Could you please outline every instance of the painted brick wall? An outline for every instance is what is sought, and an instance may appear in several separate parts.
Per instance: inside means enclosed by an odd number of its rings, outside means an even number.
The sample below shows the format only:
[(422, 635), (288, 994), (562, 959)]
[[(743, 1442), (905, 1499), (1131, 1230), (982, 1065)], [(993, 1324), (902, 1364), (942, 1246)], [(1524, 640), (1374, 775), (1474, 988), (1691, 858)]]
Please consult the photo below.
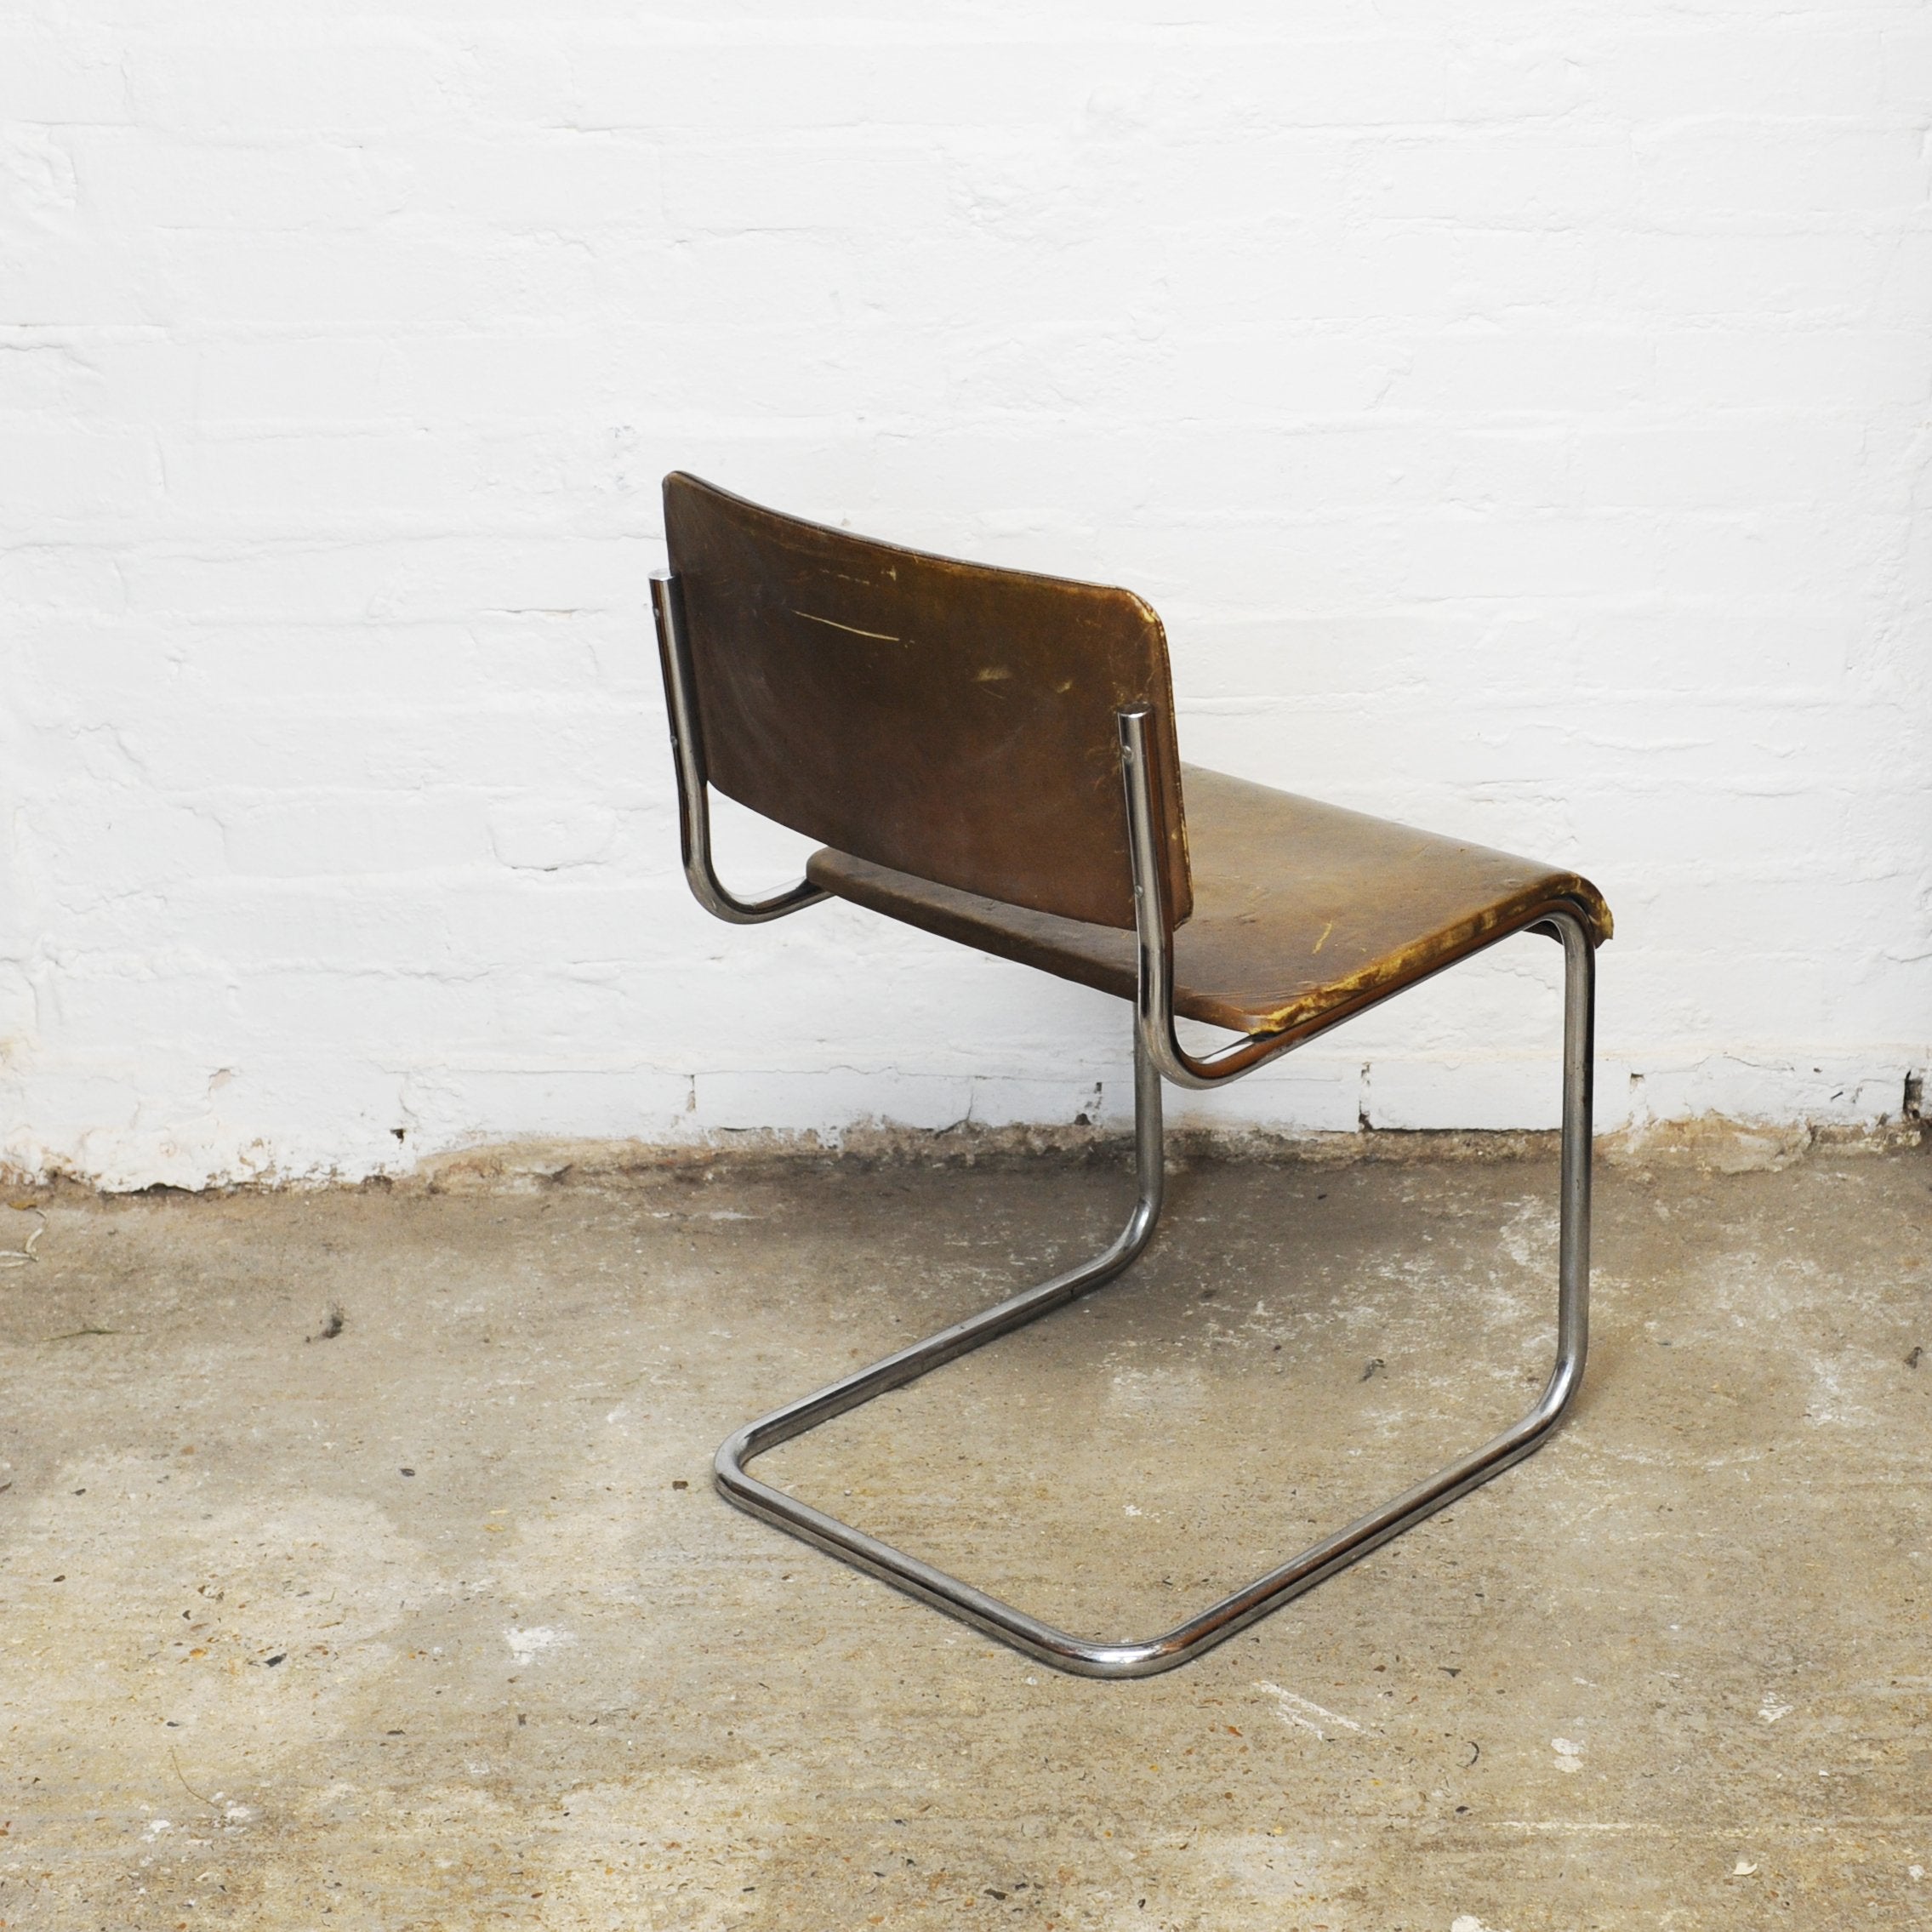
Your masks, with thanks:
[[(1603, 972), (1601, 1117), (1872, 1120), (1893, 1111), (1932, 1034), (1932, 630), (1926, 616), (1932, 19), (1924, 6), (1702, 1), (1055, 4), (407, 4), (14, 0), (0, 20), (0, 1155), (124, 1185), (392, 1169), (466, 1139), (1071, 1118), (1126, 1099), (1125, 1009), (839, 907), (753, 932), (710, 923), (683, 891), (644, 581), (661, 560), (656, 480), (676, 464), (799, 512), (940, 550), (1133, 585), (1168, 619), (1188, 756), (1270, 782), (1584, 867), (1620, 916)], [(1183, 1114), (1317, 1126), (1547, 1124), (1554, 1111), (1555, 948), (1527, 939)], [(727, 873), (748, 887), (784, 877), (798, 842), (722, 813)]]

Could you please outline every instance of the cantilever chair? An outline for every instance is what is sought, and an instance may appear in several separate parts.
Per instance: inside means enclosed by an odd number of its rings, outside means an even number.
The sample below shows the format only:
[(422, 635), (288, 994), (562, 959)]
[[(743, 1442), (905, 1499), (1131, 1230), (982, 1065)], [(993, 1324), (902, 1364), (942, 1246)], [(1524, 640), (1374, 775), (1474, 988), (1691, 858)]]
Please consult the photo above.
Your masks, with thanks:
[[(684, 870), (699, 903), (732, 923), (770, 920), (834, 895), (938, 934), (1119, 995), (1133, 1004), (1137, 1200), (1120, 1235), (1098, 1257), (746, 1425), (717, 1451), (716, 1484), (736, 1505), (1052, 1666), (1095, 1678), (1148, 1676), (1187, 1661), (1527, 1456), (1550, 1435), (1580, 1385), (1587, 1350), (1594, 950), (1612, 931), (1602, 896), (1579, 875), (1179, 764), (1164, 631), (1153, 609), (1130, 592), (941, 559), (784, 516), (679, 473), (664, 484), (670, 573), (652, 584), (681, 804)], [(1165, 1633), (1141, 1642), (1089, 1642), (1057, 1629), (761, 1481), (747, 1467), (757, 1456), (1068, 1302), (1120, 1274), (1148, 1243), (1163, 1199), (1162, 1080), (1197, 1090), (1240, 1076), (1407, 987), (1523, 931), (1555, 937), (1565, 956), (1558, 1317), (1554, 1367), (1535, 1406), (1503, 1433)], [(720, 884), (710, 858), (707, 786), (824, 843), (792, 890), (748, 904)], [(1204, 1057), (1180, 1044), (1177, 1015), (1241, 1036)]]

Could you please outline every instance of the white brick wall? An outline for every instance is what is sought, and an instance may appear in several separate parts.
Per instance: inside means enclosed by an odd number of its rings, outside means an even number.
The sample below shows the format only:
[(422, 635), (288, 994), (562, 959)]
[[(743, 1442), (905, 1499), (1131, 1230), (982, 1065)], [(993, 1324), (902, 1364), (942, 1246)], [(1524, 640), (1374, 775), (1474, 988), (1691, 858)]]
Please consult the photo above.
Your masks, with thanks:
[[(391, 1169), (467, 1138), (1057, 1118), (1125, 1099), (1125, 1009), (838, 907), (749, 932), (710, 923), (683, 892), (644, 582), (661, 557), (656, 480), (678, 464), (786, 508), (937, 550), (1132, 584), (1169, 619), (1187, 752), (1196, 761), (1587, 868), (1621, 919), (1603, 970), (1601, 1115), (1872, 1120), (1894, 1109), (1932, 1034), (1932, 665), (1927, 511), (1932, 17), (1923, 5), (1476, 0), (1473, 5), (977, 0), (949, 8), (718, 0), (676, 10), (554, 0), (351, 10), (271, 0), (15, 0), (0, 20), (0, 1157), (125, 1184)], [(1554, 948), (1529, 940), (1182, 1113), (1323, 1126), (1536, 1123), (1553, 1114)], [(782, 879), (798, 843), (722, 814), (724, 852), (740, 882)]]

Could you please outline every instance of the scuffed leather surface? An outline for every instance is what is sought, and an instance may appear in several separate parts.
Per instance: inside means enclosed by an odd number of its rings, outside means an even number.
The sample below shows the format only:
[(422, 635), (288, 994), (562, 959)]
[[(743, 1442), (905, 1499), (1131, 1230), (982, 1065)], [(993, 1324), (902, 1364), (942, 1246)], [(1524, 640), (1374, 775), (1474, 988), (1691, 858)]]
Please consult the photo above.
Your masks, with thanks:
[(724, 793), (795, 829), (876, 864), (1048, 914), (1131, 929), (1134, 915), (1117, 712), (1143, 705), (1151, 711), (1155, 777), (1165, 806), (1169, 891), (1183, 910), (1191, 899), (1165, 634), (1154, 610), (1131, 592), (932, 556), (768, 511), (680, 472), (663, 487), (669, 557), (681, 589), (710, 781)]
[[(1194, 894), (1194, 915), (1174, 933), (1176, 1012), (1241, 1033), (1313, 1032), (1559, 909), (1576, 912), (1598, 944), (1610, 938), (1612, 917), (1598, 889), (1576, 873), (1188, 766), (1183, 770)], [(828, 849), (810, 859), (806, 875), (829, 892), (942, 935), (1129, 999), (1136, 992), (1136, 946), (1131, 932), (1038, 913), (926, 881)]]

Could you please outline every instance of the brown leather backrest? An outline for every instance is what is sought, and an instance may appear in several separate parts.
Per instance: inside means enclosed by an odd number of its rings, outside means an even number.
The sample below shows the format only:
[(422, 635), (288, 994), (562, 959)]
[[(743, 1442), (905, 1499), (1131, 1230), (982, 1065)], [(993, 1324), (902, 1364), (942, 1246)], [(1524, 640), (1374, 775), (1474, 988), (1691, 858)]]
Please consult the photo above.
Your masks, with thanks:
[(1167, 835), (1168, 901), (1177, 924), (1192, 909), (1165, 640), (1157, 615), (1131, 592), (940, 559), (771, 512), (679, 472), (664, 484), (669, 559), (681, 591), (709, 778), (728, 796), (816, 840), (871, 863), (1012, 904), (1120, 928), (1136, 923), (1116, 712), (1138, 705), (1150, 709)]

